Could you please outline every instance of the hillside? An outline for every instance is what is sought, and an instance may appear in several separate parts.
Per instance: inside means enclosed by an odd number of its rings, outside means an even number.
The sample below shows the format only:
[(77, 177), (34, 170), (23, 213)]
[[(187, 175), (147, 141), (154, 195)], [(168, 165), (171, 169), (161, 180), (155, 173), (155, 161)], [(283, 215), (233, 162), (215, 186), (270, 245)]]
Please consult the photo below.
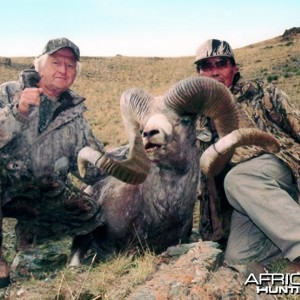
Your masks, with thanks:
[[(13, 285), (5, 290), (0, 290), (0, 299), (24, 299), (28, 300), (43, 299), (110, 299), (114, 300), (125, 299), (131, 300), (154, 299), (255, 299), (248, 296), (243, 280), (231, 269), (221, 267), (215, 271), (220, 261), (220, 250), (216, 250), (214, 246), (198, 243), (189, 253), (182, 252), (176, 256), (154, 256), (151, 252), (137, 258), (130, 252), (111, 261), (97, 264), (91, 268), (93, 261), (91, 256), (91, 265), (84, 265), (80, 269), (72, 270), (65, 268), (57, 274), (50, 273), (39, 279), (31, 274), (31, 278), (24, 281), (15, 281)], [(173, 58), (151, 57), (127, 57), (119, 55), (113, 57), (82, 57), (82, 72), (73, 87), (75, 91), (86, 97), (88, 110), (86, 114), (96, 136), (104, 142), (107, 148), (116, 146), (127, 142), (119, 112), (119, 101), (121, 93), (128, 88), (136, 87), (143, 88), (154, 96), (163, 93), (172, 85), (183, 78), (196, 75), (192, 56)], [(300, 32), (289, 31), (281, 36), (235, 50), (236, 59), (239, 64), (243, 79), (259, 79), (265, 82), (272, 82), (286, 92), (299, 109), (300, 107)], [(30, 67), (33, 57), (0, 57), (0, 83), (17, 79), (21, 70)], [(15, 254), (13, 250), (14, 237), (14, 220), (4, 219), (4, 250), (6, 261), (11, 262)], [(65, 248), (65, 258), (69, 253), (69, 244)], [(204, 263), (199, 268), (198, 262)], [(160, 296), (155, 297), (156, 290)], [(268, 297), (259, 299), (272, 299)]]
[[(120, 96), (124, 90), (134, 87), (142, 88), (155, 96), (164, 92), (172, 85), (183, 78), (196, 75), (192, 57), (165, 58), (159, 57), (127, 57), (119, 55), (113, 57), (82, 57), (82, 73), (72, 88), (87, 99), (86, 103), (88, 107), (87, 117), (90, 121), (96, 136), (111, 148), (126, 142), (126, 138), (119, 113), (119, 102)], [(291, 98), (294, 103), (300, 108), (300, 33), (281, 36), (244, 47), (235, 50), (236, 60), (239, 64), (243, 79), (260, 79), (266, 82), (271, 81), (284, 90)], [(30, 66), (33, 58), (10, 58), (11, 65), (0, 64), (0, 82), (3, 82), (16, 79), (21, 70)], [(0, 62), (5, 62), (4, 57)]]

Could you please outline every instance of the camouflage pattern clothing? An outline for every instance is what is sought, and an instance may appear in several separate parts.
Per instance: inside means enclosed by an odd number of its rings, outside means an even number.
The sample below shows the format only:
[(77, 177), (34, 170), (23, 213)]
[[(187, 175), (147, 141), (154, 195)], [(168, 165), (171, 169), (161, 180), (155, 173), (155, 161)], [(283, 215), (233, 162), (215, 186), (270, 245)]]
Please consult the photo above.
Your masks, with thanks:
[[(300, 111), (295, 108), (285, 93), (277, 88), (273, 84), (269, 84), (265, 89), (259, 82), (253, 81), (248, 81), (237, 83), (232, 91), (237, 101), (240, 113), (240, 121), (241, 127), (255, 127), (268, 132), (275, 136), (280, 143), (281, 147), (281, 151), (275, 155), (288, 165), (292, 171), (299, 191), (300, 189)], [(229, 233), (232, 208), (227, 201), (223, 185), (224, 178), (231, 167), (239, 163), (261, 155), (265, 153), (261, 148), (253, 146), (237, 148), (230, 163), (227, 167), (221, 174), (214, 178), (207, 177), (202, 174), (201, 178), (199, 198), (201, 203), (201, 215), (200, 234), (204, 240), (211, 240), (226, 243)], [(217, 141), (218, 137), (209, 119), (203, 118), (201, 121), (199, 139), (202, 140), (201, 146), (203, 151), (212, 143)], [(298, 191), (298, 202), (300, 202), (300, 196)]]
[[(84, 98), (70, 90), (63, 92), (57, 102), (51, 101), (42, 94), (40, 107), (32, 107), (28, 117), (24, 118), (17, 112), (17, 107), (22, 88), (21, 82), (15, 81), (0, 85), (0, 183), (1, 187), (0, 194), (2, 206), (3, 217), (11, 217), (19, 219), (16, 230), (18, 240), (17, 244), (21, 249), (23, 243), (35, 243), (47, 236), (58, 237), (65, 235), (85, 234), (91, 231), (102, 223), (99, 205), (89, 196), (73, 186), (69, 178), (70, 173), (79, 178), (77, 167), (77, 155), (80, 149), (87, 145), (99, 151), (104, 152), (102, 143), (94, 137), (88, 123), (83, 114), (86, 110), (84, 103)], [(85, 177), (85, 184), (92, 184), (104, 176), (99, 170), (90, 166)], [(45, 103), (46, 109), (42, 111)], [(20, 233), (24, 236), (20, 239)]]

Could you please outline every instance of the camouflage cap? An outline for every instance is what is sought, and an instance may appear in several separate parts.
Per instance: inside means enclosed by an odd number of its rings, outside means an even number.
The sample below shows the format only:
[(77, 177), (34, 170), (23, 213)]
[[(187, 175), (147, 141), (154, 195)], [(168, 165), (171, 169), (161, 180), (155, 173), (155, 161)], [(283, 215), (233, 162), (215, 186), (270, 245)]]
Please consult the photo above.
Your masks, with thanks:
[(66, 38), (57, 38), (48, 41), (43, 50), (42, 55), (48, 53), (46, 54), (51, 54), (63, 48), (70, 48), (73, 52), (77, 61), (81, 60), (80, 59), (80, 51), (78, 47), (72, 42)]
[(204, 59), (211, 57), (227, 57), (231, 58), (234, 64), (235, 64), (234, 54), (232, 49), (228, 42), (222, 40), (214, 39), (210, 39), (200, 45), (196, 52), (195, 64)]

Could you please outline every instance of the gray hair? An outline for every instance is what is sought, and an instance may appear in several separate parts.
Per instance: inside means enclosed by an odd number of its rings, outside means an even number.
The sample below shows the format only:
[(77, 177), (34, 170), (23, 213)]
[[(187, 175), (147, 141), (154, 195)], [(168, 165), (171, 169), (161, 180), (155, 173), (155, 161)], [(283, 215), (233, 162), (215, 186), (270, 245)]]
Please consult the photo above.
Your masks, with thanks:
[[(49, 57), (49, 54), (46, 53), (42, 55), (35, 58), (33, 63), (36, 71), (39, 72), (44, 66), (46, 62)], [(80, 62), (76, 60), (76, 75), (75, 79), (79, 76), (81, 69), (81, 64)]]

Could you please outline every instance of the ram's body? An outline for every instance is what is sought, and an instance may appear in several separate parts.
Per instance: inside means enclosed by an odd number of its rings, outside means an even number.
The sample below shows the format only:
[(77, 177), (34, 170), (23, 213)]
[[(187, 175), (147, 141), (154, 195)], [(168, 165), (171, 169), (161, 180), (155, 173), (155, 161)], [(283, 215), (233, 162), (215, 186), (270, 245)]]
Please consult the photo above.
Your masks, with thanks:
[(133, 185), (121, 182), (113, 177), (109, 177), (86, 190), (90, 194), (100, 202), (105, 222), (100, 235), (94, 235), (94, 242), (100, 247), (114, 246), (118, 249), (133, 243), (145, 243), (150, 247), (159, 251), (168, 246), (188, 239), (192, 224), (193, 209), (195, 205), (199, 170), (199, 152), (195, 144), (194, 124), (187, 125), (179, 124), (168, 145), (174, 144), (172, 149), (165, 149), (166, 155), (161, 162), (152, 162), (149, 174), (144, 182), (138, 185)]
[[(129, 138), (129, 157), (132, 153), (131, 148), (139, 148), (146, 156), (143, 162), (146, 166), (150, 161), (150, 167), (145, 181), (136, 185), (122, 182), (112, 177), (107, 178), (86, 189), (88, 193), (98, 200), (102, 209), (103, 225), (99, 227), (90, 235), (75, 237), (73, 244), (73, 256), (71, 260), (71, 265), (77, 265), (92, 243), (102, 257), (106, 257), (118, 251), (133, 245), (139, 245), (157, 251), (161, 251), (172, 245), (188, 240), (192, 228), (193, 212), (197, 196), (198, 177), (200, 172), (199, 163), (200, 154), (197, 146), (195, 122), (198, 116), (202, 113), (212, 118), (221, 137), (232, 132), (238, 128), (238, 118), (235, 103), (227, 89), (221, 84), (213, 80), (207, 79), (194, 78), (179, 83), (163, 97), (154, 98), (139, 90), (129, 90), (121, 97), (121, 107), (123, 119)], [(218, 141), (221, 154), (214, 157), (211, 165), (214, 173), (219, 172), (232, 156), (234, 149), (230, 148), (230, 137), (224, 145)], [(101, 157), (91, 150), (82, 154), (85, 159), (100, 167), (104, 164)], [(105, 160), (115, 161), (111, 153), (106, 155)], [(205, 164), (206, 172), (210, 173), (210, 163)], [(236, 145), (238, 140), (235, 136), (232, 143)], [(252, 137), (251, 144), (256, 141)], [(206, 161), (210, 161), (210, 157), (206, 157)]]

